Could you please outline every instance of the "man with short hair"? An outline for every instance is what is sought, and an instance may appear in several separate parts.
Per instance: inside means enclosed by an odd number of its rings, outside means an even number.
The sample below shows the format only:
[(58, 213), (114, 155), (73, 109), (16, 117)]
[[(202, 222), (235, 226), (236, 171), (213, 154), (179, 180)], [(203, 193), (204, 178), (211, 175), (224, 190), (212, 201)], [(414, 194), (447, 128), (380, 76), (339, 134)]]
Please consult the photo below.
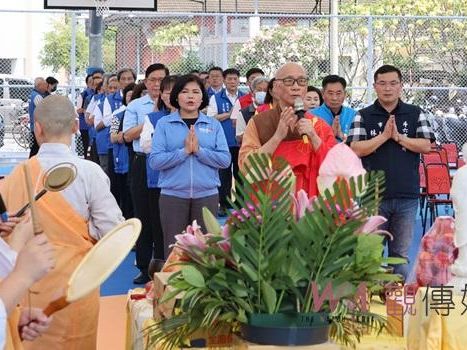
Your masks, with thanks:
[[(50, 95), (42, 100), (35, 110), (35, 133), (40, 146), (38, 154), (26, 162), (34, 185), (40, 183), (45, 172), (52, 167), (64, 162), (70, 163), (76, 167), (77, 178), (63, 192), (49, 192), (35, 204), (42, 228), (56, 252), (56, 266), (50, 273), (31, 287), (32, 295), (26, 299), (24, 304), (43, 309), (67, 290), (69, 278), (95, 242), (124, 220), (121, 212), (114, 198), (111, 194), (109, 179), (97, 164), (80, 158), (70, 150), (72, 136), (78, 129), (75, 109), (67, 96)], [(96, 349), (99, 302), (99, 288), (87, 296), (72, 303), (59, 312), (55, 313), (49, 329), (33, 343), (24, 345), (25, 349)], [(1, 190), (3, 199), (11, 212), (15, 212), (29, 201), (24, 179), (24, 168), (18, 165), (4, 181)]]
[(37, 154), (38, 150), (39, 150), (39, 146), (34, 133), (34, 112), (39, 103), (41, 102), (47, 93), (48, 85), (45, 79), (41, 77), (37, 77), (34, 81), (34, 88), (31, 93), (29, 99), (29, 105), (28, 110), (29, 116), (29, 120), (31, 135), (31, 142), (29, 158)]
[(133, 142), (134, 158), (129, 171), (131, 189), (135, 216), (141, 220), (142, 224), (142, 228), (141, 233), (136, 243), (136, 260), (137, 266), (140, 271), (133, 281), (136, 284), (144, 284), (150, 280), (148, 273), (148, 268), (152, 257), (160, 260), (164, 260), (164, 244), (162, 230), (159, 213), (159, 206), (160, 188), (148, 188), (147, 175), (147, 161), (146, 156), (140, 144), (140, 135), (142, 131), (146, 115), (150, 113), (158, 110), (157, 103), (160, 97), (160, 90), (161, 82), (165, 77), (169, 75), (169, 71), (164, 64), (154, 63), (147, 68), (145, 74), (145, 83), (148, 93), (144, 96), (130, 102), (127, 107), (123, 121), (123, 128), (124, 140), (127, 142)]
[(224, 169), (220, 169), (219, 174), (221, 185), (219, 192), (219, 204), (220, 202), (219, 216), (227, 216), (227, 209), (230, 205), (227, 199), (231, 196), (232, 184), (232, 174), (237, 182), (239, 181), (238, 172), (238, 157), (239, 145), (236, 139), (234, 123), (230, 118), (231, 110), (237, 99), (244, 95), (238, 90), (240, 73), (237, 69), (230, 68), (223, 71), (223, 78), (226, 86), (219, 92), (211, 96), (206, 114), (217, 119), (221, 122), (228, 145), (231, 156), (231, 165)]
[(215, 94), (221, 92), (221, 91), (223, 87), (223, 72), (222, 68), (216, 66), (211, 68), (208, 71), (208, 79), (209, 86), (207, 89), (208, 97), (210, 98)]
[(327, 75), (322, 82), (322, 89), (324, 103), (320, 106), (311, 110), (311, 113), (319, 117), (328, 123), (332, 128), (335, 136), (338, 141), (344, 141), (348, 134), (351, 124), (356, 113), (356, 111), (349, 107), (343, 106), (346, 95), (346, 86), (347, 84), (345, 79), (337, 75)]
[[(408, 259), (408, 250), (412, 240), (413, 230), (420, 192), (418, 171), (420, 159), (420, 153), (430, 152), (431, 142), (435, 140), (434, 134), (427, 117), (418, 106), (407, 104), (400, 100), (402, 89), (402, 75), (399, 69), (390, 65), (383, 65), (374, 72), (374, 88), (378, 98), (372, 105), (359, 111), (355, 117), (350, 130), (347, 142), (358, 156), (362, 158), (363, 164), (367, 170), (383, 170), (385, 174), (385, 191), (379, 209), (380, 214), (388, 220), (382, 228), (389, 231), (393, 235), (393, 239), (388, 242), (388, 253), (390, 257), (399, 257)], [(408, 264), (394, 265), (394, 272), (400, 274), (406, 279), (408, 275)]]
[(248, 93), (238, 98), (234, 105), (232, 109), (231, 118), (236, 128), (237, 119), (241, 118), (241, 114), (240, 110), (245, 108), (249, 106), (253, 103), (254, 98), (253, 93), (253, 88), (252, 83), (256, 78), (264, 76), (264, 72), (259, 68), (254, 67), (248, 70), (246, 74), (247, 84), (249, 89)]
[(294, 111), (294, 105), (297, 98), (303, 99), (307, 91), (308, 78), (304, 69), (300, 64), (291, 62), (280, 67), (275, 76), (274, 88), (279, 104), (273, 108), (253, 116), (245, 130), (239, 156), (239, 165), (243, 169), (248, 166), (247, 157), (252, 153), (266, 153), (276, 157), (284, 158), (291, 166), (296, 177), (296, 191), (302, 189), (306, 191), (310, 197), (318, 194), (316, 179), (318, 175), (318, 170), (328, 151), (336, 142), (331, 128), (322, 120), (306, 112), (304, 118), (298, 119)]

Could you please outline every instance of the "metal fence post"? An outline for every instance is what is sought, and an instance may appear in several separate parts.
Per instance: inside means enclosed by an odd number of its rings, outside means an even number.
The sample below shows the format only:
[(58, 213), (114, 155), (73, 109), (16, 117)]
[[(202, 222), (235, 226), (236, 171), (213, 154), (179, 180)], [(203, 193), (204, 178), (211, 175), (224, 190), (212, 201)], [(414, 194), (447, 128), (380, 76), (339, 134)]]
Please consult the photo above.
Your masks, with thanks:
[(227, 33), (228, 35), (227, 28), (227, 16), (223, 14), (222, 19), (222, 68), (227, 70), (228, 66), (228, 44), (227, 42), (228, 38)]
[(77, 21), (75, 12), (72, 12), (71, 17), (71, 33), (70, 62), (70, 79), (69, 83), (71, 86), (71, 99), (73, 103), (75, 103), (76, 97), (76, 61), (76, 21)]
[(373, 21), (373, 17), (368, 15), (368, 21), (367, 54), (367, 103), (370, 104), (372, 103), (372, 95), (373, 75), (373, 66), (374, 54)]

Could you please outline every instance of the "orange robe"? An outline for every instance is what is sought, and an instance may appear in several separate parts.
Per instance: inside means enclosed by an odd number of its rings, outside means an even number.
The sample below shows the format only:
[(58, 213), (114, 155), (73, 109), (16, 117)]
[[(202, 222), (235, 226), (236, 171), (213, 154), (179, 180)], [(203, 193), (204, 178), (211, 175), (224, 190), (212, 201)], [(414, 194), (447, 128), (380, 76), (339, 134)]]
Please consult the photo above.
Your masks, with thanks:
[[(85, 255), (93, 246), (94, 241), (88, 232), (88, 226), (86, 220), (78, 214), (60, 193), (49, 192), (37, 202), (37, 210), (43, 230), (54, 247), (56, 254), (56, 268), (31, 287), (31, 306), (44, 309), (50, 302), (65, 294), (68, 280), (72, 273)], [(96, 349), (98, 316), (99, 310), (99, 290), (97, 289), (86, 297), (71, 304), (62, 310), (55, 313), (49, 329), (40, 337), (33, 342), (23, 342), (24, 349), (45, 350), (65, 349), (70, 350), (91, 350)], [(15, 212), (28, 202), (23, 167), (19, 166), (5, 180), (0, 190), (9, 212)], [(30, 171), (33, 183), (39, 178), (41, 171), (38, 159), (34, 157), (27, 161)], [(28, 308), (28, 298), (24, 298), (22, 306)]]
[(16, 307), (11, 313), (8, 318), (5, 336), (5, 345), (4, 350), (23, 350), (23, 345), (21, 341), (19, 332), (18, 331), (18, 327), (20, 315), (20, 308)]
[[(318, 149), (314, 150), (311, 144), (311, 140), (308, 144), (304, 143), (301, 136), (296, 133), (289, 132), (287, 136), (279, 145), (273, 154), (273, 158), (278, 157), (284, 158), (291, 166), (296, 177), (296, 191), (302, 189), (306, 191), (309, 197), (319, 194), (316, 181), (318, 174), (319, 168), (327, 153), (336, 143), (335, 137), (330, 126), (322, 120), (306, 112), (305, 118), (311, 119), (316, 133), (320, 138), (322, 142)], [(245, 162), (248, 155), (253, 152), (257, 152), (275, 133), (280, 117), (281, 110), (279, 106), (275, 108), (255, 115), (248, 124), (243, 136), (241, 148), (239, 154), (239, 163), (241, 170), (246, 166)]]

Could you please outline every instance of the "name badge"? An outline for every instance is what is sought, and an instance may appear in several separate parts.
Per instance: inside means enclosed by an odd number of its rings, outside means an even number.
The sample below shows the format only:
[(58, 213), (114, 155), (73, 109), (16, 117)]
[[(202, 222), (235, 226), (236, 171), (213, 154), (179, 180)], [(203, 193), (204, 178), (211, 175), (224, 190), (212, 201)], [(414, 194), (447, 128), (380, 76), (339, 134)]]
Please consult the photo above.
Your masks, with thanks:
[(209, 133), (213, 132), (213, 129), (210, 127), (199, 127), (198, 130), (203, 133)]

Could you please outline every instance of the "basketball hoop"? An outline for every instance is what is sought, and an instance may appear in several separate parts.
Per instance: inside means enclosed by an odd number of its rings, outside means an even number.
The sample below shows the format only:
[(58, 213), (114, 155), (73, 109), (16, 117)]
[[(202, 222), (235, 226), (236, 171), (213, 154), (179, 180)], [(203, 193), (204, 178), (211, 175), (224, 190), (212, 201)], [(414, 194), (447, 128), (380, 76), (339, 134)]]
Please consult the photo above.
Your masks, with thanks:
[(97, 16), (101, 16), (105, 15), (109, 13), (110, 7), (112, 0), (94, 0), (94, 3), (96, 7), (96, 14)]

